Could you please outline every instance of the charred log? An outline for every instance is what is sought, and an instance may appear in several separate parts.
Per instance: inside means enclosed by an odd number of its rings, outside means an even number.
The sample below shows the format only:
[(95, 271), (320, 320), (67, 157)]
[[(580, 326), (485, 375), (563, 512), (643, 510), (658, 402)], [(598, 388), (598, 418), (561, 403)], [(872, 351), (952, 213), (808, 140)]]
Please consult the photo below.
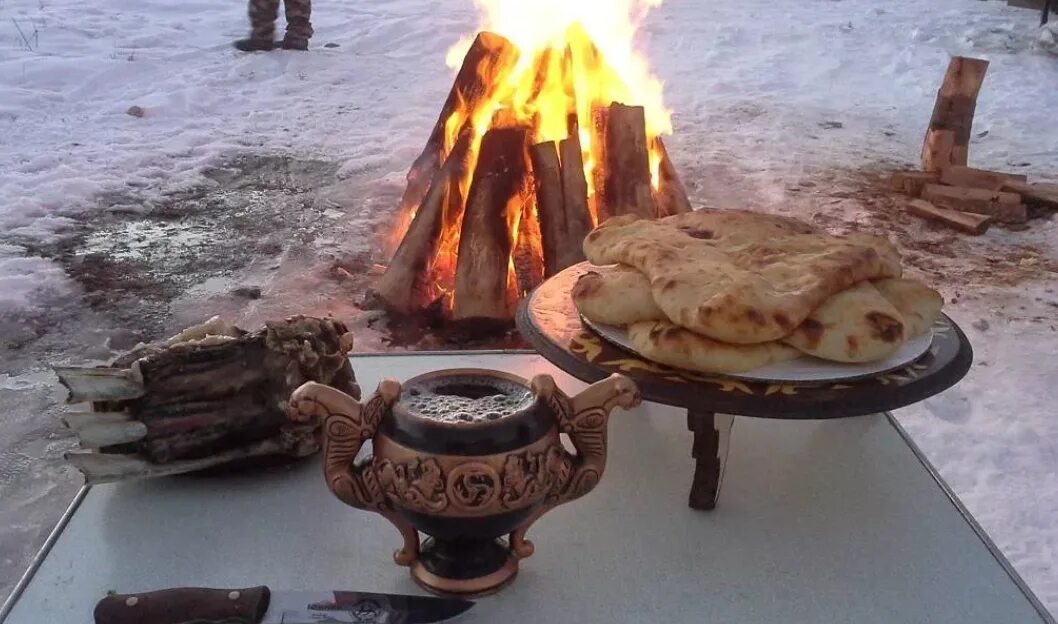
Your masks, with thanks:
[(561, 166), (563, 193), (567, 230), (571, 239), (575, 242), (575, 247), (567, 250), (568, 254), (561, 263), (568, 266), (584, 260), (584, 254), (581, 247), (584, 239), (595, 226), (587, 204), (588, 188), (585, 175), (581, 144), (578, 132), (573, 131), (567, 139), (560, 141), (559, 148)]
[(508, 278), (513, 242), (510, 228), (517, 218), (508, 211), (512, 200), (521, 192), (527, 172), (526, 160), (527, 128), (490, 129), (482, 138), (478, 161), (471, 184), (464, 214), (458, 251), (453, 312), (453, 320), (484, 319), (511, 320), (513, 302), (509, 300)]
[(441, 168), (436, 171), (429, 189), (391, 262), (372, 290), (386, 309), (403, 315), (428, 306), (437, 296), (435, 286), (438, 280), (432, 268), (443, 240), (441, 235), (461, 220), (463, 203), (458, 183), (465, 174), (472, 132), (464, 132)]
[(533, 145), (530, 149), (541, 237), (545, 276), (554, 275), (563, 268), (561, 256), (565, 247), (569, 244), (562, 183), (562, 171), (556, 145), (553, 141)]
[[(491, 96), (494, 89), (503, 84), (505, 78), (516, 64), (519, 54), (515, 45), (503, 37), (493, 33), (483, 32), (478, 34), (465, 56), (456, 78), (423, 150), (410, 169), (407, 175), (407, 185), (401, 201), (401, 210), (408, 211), (421, 203), (445, 155), (445, 128), (451, 115), (458, 110), (473, 110), (484, 100)], [(458, 126), (463, 129), (464, 125), (461, 121)]]
[(610, 104), (606, 125), (605, 162), (601, 204), (608, 215), (632, 214), (649, 219), (656, 216), (653, 199), (645, 121), (645, 109), (640, 106), (627, 106), (617, 103)]
[(660, 154), (659, 187), (655, 199), (658, 218), (693, 211), (685, 189), (679, 177), (677, 170), (666, 149), (662, 139), (659, 135), (655, 140), (657, 149)]

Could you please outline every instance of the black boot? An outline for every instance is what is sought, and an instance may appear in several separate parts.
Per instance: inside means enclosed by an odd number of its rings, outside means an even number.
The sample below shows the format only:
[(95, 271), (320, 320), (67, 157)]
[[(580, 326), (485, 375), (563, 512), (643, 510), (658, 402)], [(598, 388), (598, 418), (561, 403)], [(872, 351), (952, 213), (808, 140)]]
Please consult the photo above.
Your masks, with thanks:
[(282, 41), (279, 45), (283, 50), (295, 50), (304, 51), (308, 49), (308, 40), (306, 39), (295, 38), (288, 35)]
[(237, 49), (244, 52), (269, 51), (273, 50), (276, 46), (275, 42), (271, 40), (265, 40), (249, 38), (235, 41), (233, 45)]

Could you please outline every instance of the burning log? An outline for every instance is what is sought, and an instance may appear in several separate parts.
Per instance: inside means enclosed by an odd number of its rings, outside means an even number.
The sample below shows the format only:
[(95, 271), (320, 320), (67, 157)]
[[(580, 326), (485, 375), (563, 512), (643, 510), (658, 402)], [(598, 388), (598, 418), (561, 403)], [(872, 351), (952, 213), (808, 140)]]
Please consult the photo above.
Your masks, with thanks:
[[(581, 242), (597, 223), (613, 215), (634, 214), (647, 219), (691, 210), (685, 190), (661, 141), (648, 132), (645, 107), (620, 105), (612, 93), (638, 90), (623, 84), (582, 26), (570, 26), (563, 46), (550, 43), (520, 51), (526, 62), (518, 62), (520, 52), (505, 38), (482, 32), (470, 47), (425, 148), (411, 169), (398, 223), (388, 241), (393, 256), (371, 293), (388, 311), (404, 314), (436, 311), (445, 321), (500, 320), (504, 325), (512, 321), (515, 299), (544, 279), (584, 259)], [(647, 108), (661, 118), (661, 111), (646, 97)], [(652, 176), (657, 177), (658, 189), (652, 188)], [(529, 185), (529, 167), (536, 173)], [(475, 329), (494, 324), (474, 323)]]
[(554, 275), (567, 265), (563, 266), (563, 253), (569, 244), (564, 201), (562, 179), (562, 170), (555, 142), (550, 141), (531, 146), (530, 151), (537, 202), (537, 213), (539, 217), (545, 277)]
[(969, 142), (977, 99), (989, 62), (984, 60), (961, 57), (952, 57), (938, 94), (924, 142), (922, 157), (922, 168), (927, 171), (938, 171), (948, 165), (967, 165)]
[(655, 139), (657, 148), (661, 156), (659, 176), (659, 187), (655, 201), (659, 218), (693, 211), (684, 186), (660, 136)]
[[(616, 102), (611, 104), (606, 117), (604, 182), (602, 188), (596, 187), (597, 195), (601, 189), (600, 211), (610, 216), (633, 214), (649, 219), (656, 217), (652, 189), (644, 107), (638, 106), (626, 106)], [(604, 219), (600, 213), (600, 222)]]
[(610, 111), (609, 107), (597, 106), (592, 108), (591, 113), (590, 143), (596, 163), (592, 171), (592, 186), (594, 193), (592, 201), (597, 224), (601, 224), (614, 215), (609, 206), (604, 200), (604, 191), (606, 182), (607, 142), (607, 131)]
[(463, 203), (458, 188), (458, 181), (465, 175), (472, 132), (463, 133), (442, 167), (435, 171), (428, 191), (389, 266), (373, 288), (374, 293), (388, 310), (402, 314), (407, 314), (427, 306), (436, 298), (434, 292), (435, 278), (431, 269), (438, 251), (444, 226), (462, 216), (451, 214), (457, 210), (461, 213)]
[[(458, 109), (470, 111), (478, 107), (499, 86), (503, 84), (506, 77), (517, 63), (519, 53), (515, 45), (502, 36), (482, 31), (475, 39), (466, 55), (423, 151), (414, 162), (407, 176), (407, 186), (401, 201), (402, 210), (408, 210), (422, 201), (433, 179), (435, 171), (440, 167), (444, 149), (445, 129), (451, 115)], [(464, 124), (459, 123), (461, 132)]]
[(532, 192), (528, 188), (523, 190), (522, 213), (518, 223), (517, 242), (513, 254), (513, 260), (519, 296), (530, 291), (543, 281), (545, 273), (541, 226), (538, 216), (539, 207), (534, 204), (531, 196)]
[(567, 249), (569, 254), (561, 263), (569, 262), (570, 265), (585, 260), (582, 246), (583, 240), (594, 227), (587, 201), (588, 189), (585, 175), (581, 144), (577, 128), (573, 127), (569, 137), (559, 142), (559, 152), (561, 163), (562, 188), (567, 230), (570, 239), (575, 242), (575, 249)]
[(561, 142), (561, 158), (554, 142), (547, 142), (535, 145), (530, 148), (541, 229), (545, 276), (549, 277), (572, 265), (584, 260), (582, 245), (584, 239), (593, 227), (587, 205), (587, 185), (583, 170), (583, 163), (579, 139), (575, 134)]
[(455, 292), (452, 316), (454, 320), (489, 319), (508, 321), (512, 318), (512, 303), (509, 299), (508, 280), (512, 249), (511, 219), (508, 213), (508, 205), (522, 190), (526, 173), (525, 152), (529, 132), (525, 127), (491, 128), (482, 138), (478, 161), (472, 180), (464, 213), (455, 280)]

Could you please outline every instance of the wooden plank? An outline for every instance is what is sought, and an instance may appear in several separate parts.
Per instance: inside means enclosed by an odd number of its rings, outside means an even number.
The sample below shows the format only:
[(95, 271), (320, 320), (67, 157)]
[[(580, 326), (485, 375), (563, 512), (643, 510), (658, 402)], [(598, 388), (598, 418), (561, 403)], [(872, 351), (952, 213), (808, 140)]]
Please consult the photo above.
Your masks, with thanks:
[(926, 184), (936, 183), (940, 181), (940, 174), (937, 172), (913, 171), (899, 171), (891, 175), (890, 182), (890, 187), (895, 191), (902, 192), (913, 197), (919, 197)]
[(917, 216), (932, 220), (940, 221), (956, 229), (970, 234), (979, 235), (986, 231), (993, 220), (991, 216), (959, 211), (936, 206), (927, 201), (919, 199), (911, 199), (906, 207), (908, 212)]
[(1009, 181), (1004, 184), (1002, 190), (1020, 194), (1025, 202), (1031, 206), (1048, 210), (1058, 210), (1058, 184), (1042, 183), (1038, 183), (1030, 184), (1026, 182), (1018, 181)]
[(1024, 223), (1027, 219), (1027, 212), (1020, 195), (1013, 193), (980, 189), (929, 184), (923, 189), (922, 198), (937, 206), (960, 211), (995, 216), (997, 221), (1007, 223)]
[(1010, 174), (957, 165), (950, 165), (942, 168), (939, 181), (943, 184), (952, 186), (977, 188), (995, 191), (1000, 191), (1007, 182), (1027, 182), (1027, 176), (1015, 174)]

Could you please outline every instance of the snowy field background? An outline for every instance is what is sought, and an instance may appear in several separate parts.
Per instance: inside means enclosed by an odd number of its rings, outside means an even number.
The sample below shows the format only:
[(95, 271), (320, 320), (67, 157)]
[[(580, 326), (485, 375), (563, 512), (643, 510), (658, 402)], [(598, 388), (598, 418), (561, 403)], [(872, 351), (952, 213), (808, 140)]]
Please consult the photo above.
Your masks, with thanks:
[[(0, 0), (0, 528), (0, 595), (6, 594), (79, 483), (59, 457), (71, 445), (56, 424), (63, 396), (46, 364), (100, 362), (133, 337), (127, 335), (137, 317), (102, 313), (99, 296), (49, 250), (98, 223), (149, 215), (175, 194), (238, 183), (210, 170), (250, 153), (319, 164), (298, 169), (305, 188), (256, 224), (252, 237), (266, 239), (274, 218), (277, 255), (211, 237), (208, 230), (176, 228), (141, 237), (127, 222), (120, 231), (129, 240), (193, 250), (207, 243), (232, 266), (167, 296), (149, 336), (223, 311), (247, 323), (305, 307), (348, 313), (352, 299), (313, 265), (321, 258), (365, 257), (375, 227), (385, 223), (407, 166), (419, 152), (451, 82), (444, 52), (478, 23), (470, 0), (317, 1), (311, 52), (238, 55), (229, 42), (246, 34), (245, 7), (240, 1)], [(1039, 33), (1037, 12), (1009, 8), (998, 0), (669, 0), (646, 19), (643, 42), (655, 74), (664, 80), (677, 134), (666, 141), (695, 200), (715, 205), (760, 207), (840, 226), (856, 222), (882, 232), (891, 225), (848, 191), (862, 171), (874, 172), (914, 162), (949, 54), (962, 53), (992, 60), (975, 119), (971, 163), (1053, 180), (1058, 173), (1058, 64), (1052, 32)], [(1058, 413), (1048, 395), (1058, 383), (1058, 223), (1046, 220), (1021, 233), (994, 229), (978, 240), (961, 240), (907, 218), (898, 223), (915, 265), (949, 298), (948, 310), (974, 342), (977, 363), (967, 379), (950, 391), (896, 415), (1045, 604), (1058, 611)], [(214, 295), (248, 280), (263, 287), (262, 299), (240, 303)], [(309, 228), (315, 234), (303, 245), (283, 234)], [(289, 224), (302, 204), (317, 221)], [(949, 253), (913, 245), (917, 235)], [(146, 111), (142, 118), (125, 114), (133, 104)], [(133, 245), (122, 253), (150, 253)]]

